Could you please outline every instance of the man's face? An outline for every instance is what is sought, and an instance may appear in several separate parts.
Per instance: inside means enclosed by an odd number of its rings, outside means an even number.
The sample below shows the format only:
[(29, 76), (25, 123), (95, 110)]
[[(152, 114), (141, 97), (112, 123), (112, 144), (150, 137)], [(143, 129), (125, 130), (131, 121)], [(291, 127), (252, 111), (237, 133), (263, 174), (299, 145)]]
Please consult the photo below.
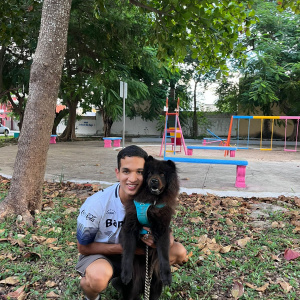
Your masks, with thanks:
[(115, 170), (117, 178), (120, 183), (120, 190), (119, 192), (120, 198), (123, 204), (128, 201), (133, 199), (137, 192), (143, 181), (143, 175), (142, 175), (144, 167), (145, 162), (144, 158), (138, 157), (126, 157), (120, 161), (120, 170), (117, 169)]

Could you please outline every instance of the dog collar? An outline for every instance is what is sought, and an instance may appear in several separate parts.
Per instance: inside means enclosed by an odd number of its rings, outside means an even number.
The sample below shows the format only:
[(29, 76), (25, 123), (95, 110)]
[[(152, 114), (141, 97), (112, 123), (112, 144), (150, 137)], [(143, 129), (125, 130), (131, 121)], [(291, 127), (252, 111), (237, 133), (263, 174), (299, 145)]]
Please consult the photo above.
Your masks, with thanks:
[[(134, 200), (135, 208), (136, 206), (137, 216), (138, 220), (140, 224), (147, 227), (151, 227), (151, 225), (147, 217), (147, 213), (149, 206), (150, 208), (151, 203), (141, 203)], [(156, 205), (154, 204), (157, 208), (161, 208), (165, 206), (165, 204), (160, 204)], [(141, 234), (145, 234), (148, 232), (144, 229), (142, 229), (140, 233)]]

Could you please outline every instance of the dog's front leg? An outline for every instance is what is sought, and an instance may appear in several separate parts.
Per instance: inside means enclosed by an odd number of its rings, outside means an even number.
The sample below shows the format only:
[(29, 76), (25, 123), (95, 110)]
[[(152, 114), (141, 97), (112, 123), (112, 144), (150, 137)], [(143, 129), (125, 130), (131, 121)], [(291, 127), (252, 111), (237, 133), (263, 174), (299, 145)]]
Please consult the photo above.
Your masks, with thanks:
[(160, 273), (161, 279), (164, 285), (170, 285), (172, 281), (172, 277), (171, 273), (169, 257), (170, 241), (170, 236), (168, 230), (166, 230), (166, 232), (157, 239), (156, 244), (157, 251), (159, 263), (160, 265)]
[(122, 269), (121, 276), (122, 282), (126, 285), (131, 281), (133, 272), (133, 264), (137, 241), (139, 237), (139, 232), (140, 228), (137, 218), (136, 214), (127, 214), (124, 223), (122, 227), (121, 236), (121, 244), (123, 249), (122, 258)]
[(135, 236), (130, 234), (127, 234), (124, 236), (125, 240), (123, 245), (122, 264), (122, 269), (121, 276), (122, 282), (126, 285), (130, 282), (132, 278), (133, 268), (133, 263), (136, 246), (136, 240)]

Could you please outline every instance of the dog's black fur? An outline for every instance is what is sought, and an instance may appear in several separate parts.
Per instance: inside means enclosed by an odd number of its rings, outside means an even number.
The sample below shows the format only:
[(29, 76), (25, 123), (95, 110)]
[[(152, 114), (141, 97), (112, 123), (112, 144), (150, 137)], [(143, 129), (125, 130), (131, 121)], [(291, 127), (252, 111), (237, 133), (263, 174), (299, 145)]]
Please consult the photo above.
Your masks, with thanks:
[[(150, 293), (150, 299), (154, 300), (158, 299), (162, 291), (162, 285), (170, 285), (172, 280), (169, 261), (170, 235), (170, 224), (173, 213), (174, 215), (179, 189), (179, 185), (176, 167), (173, 161), (159, 161), (150, 156), (146, 160), (144, 168), (143, 178), (143, 183), (135, 199), (137, 201), (143, 203), (151, 203), (147, 213), (148, 219), (151, 225), (151, 230), (156, 248), (149, 247), (149, 265), (154, 267), (151, 284)], [(130, 202), (126, 207), (126, 214), (120, 237), (123, 250), (121, 279), (119, 283), (122, 287), (122, 292), (124, 300), (138, 300), (144, 291), (145, 273), (145, 256), (141, 255), (135, 255), (136, 248), (145, 248), (145, 244), (140, 239), (140, 231), (142, 227), (137, 218), (137, 213), (134, 203)], [(161, 208), (157, 208), (154, 204), (166, 204)]]

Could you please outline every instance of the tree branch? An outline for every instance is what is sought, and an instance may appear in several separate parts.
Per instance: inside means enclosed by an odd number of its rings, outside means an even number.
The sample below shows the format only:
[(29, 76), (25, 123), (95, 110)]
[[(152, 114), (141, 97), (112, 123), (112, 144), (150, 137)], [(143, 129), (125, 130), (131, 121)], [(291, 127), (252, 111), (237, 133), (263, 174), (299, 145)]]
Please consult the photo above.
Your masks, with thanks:
[(155, 13), (159, 15), (159, 16), (168, 15), (170, 16), (171, 14), (169, 13), (172, 9), (168, 11), (163, 11), (159, 10), (147, 5), (142, 3), (137, 0), (129, 0), (129, 2), (133, 5), (143, 8), (147, 10)]

